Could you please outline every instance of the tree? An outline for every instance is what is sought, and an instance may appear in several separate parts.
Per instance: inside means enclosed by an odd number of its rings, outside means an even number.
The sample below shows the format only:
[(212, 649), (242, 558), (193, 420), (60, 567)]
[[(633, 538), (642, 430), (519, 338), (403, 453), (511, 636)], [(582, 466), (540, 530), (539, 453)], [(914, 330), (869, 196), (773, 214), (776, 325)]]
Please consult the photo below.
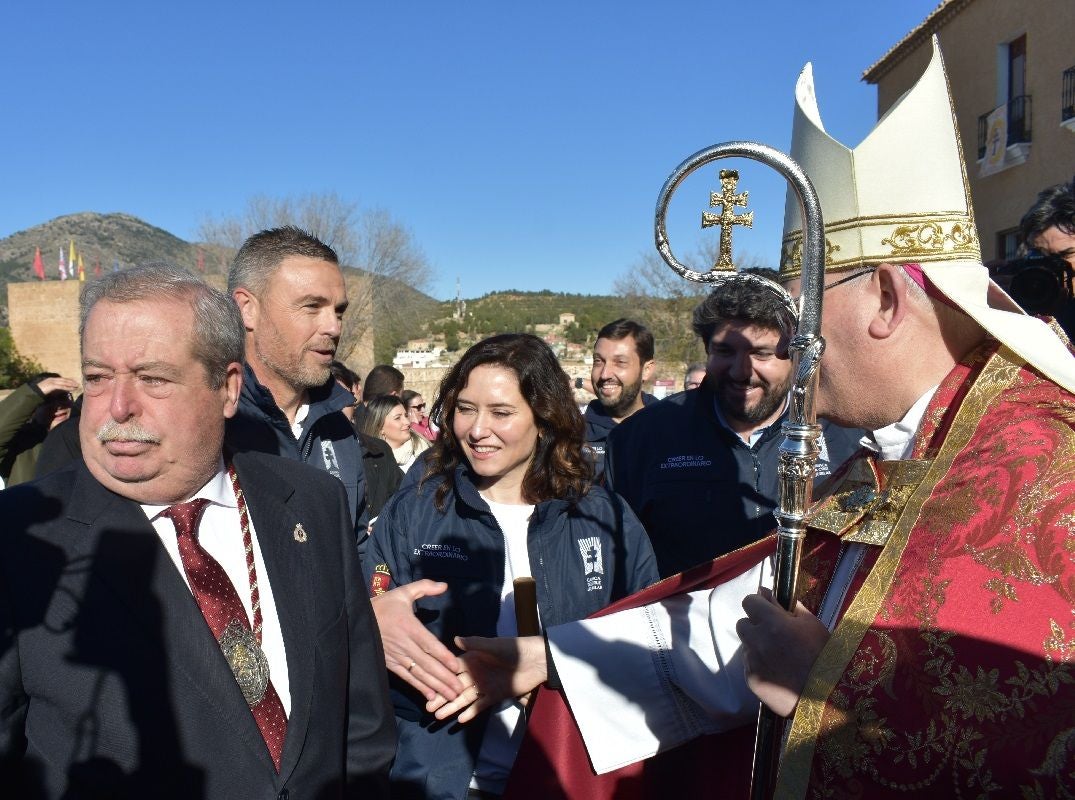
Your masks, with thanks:
[[(663, 361), (680, 361), (687, 363), (704, 359), (704, 348), (691, 328), (692, 310), (711, 292), (711, 285), (686, 280), (673, 271), (656, 252), (651, 251), (640, 255), (638, 260), (623, 274), (614, 281), (613, 291), (628, 301), (628, 305), (637, 310), (633, 317), (647, 326), (654, 333), (657, 358)], [(715, 263), (719, 241), (699, 247), (695, 256), (688, 263), (707, 266)], [(737, 260), (737, 269), (766, 266), (756, 256), (747, 255)]]
[(9, 328), (0, 328), (0, 388), (13, 389), (25, 383), (33, 376), (43, 371), (41, 365), (29, 358), (23, 356), (18, 353)]
[(572, 322), (565, 330), (565, 336), (568, 342), (575, 344), (584, 345), (588, 343), (588, 332), (578, 324), (578, 322)]
[(414, 333), (413, 323), (428, 311), (420, 293), (429, 286), (435, 273), (409, 230), (382, 209), (364, 209), (332, 192), (276, 198), (261, 195), (250, 198), (244, 210), (237, 215), (206, 219), (200, 226), (199, 235), (203, 241), (237, 250), (251, 234), (267, 228), (295, 225), (311, 233), (337, 251), (341, 266), (359, 269), (366, 280), (348, 281), (349, 307), (344, 320), (344, 330), (338, 350), (339, 359), (347, 361), (371, 325), (374, 336), (374, 360), (380, 363), (390, 363), (396, 345)]

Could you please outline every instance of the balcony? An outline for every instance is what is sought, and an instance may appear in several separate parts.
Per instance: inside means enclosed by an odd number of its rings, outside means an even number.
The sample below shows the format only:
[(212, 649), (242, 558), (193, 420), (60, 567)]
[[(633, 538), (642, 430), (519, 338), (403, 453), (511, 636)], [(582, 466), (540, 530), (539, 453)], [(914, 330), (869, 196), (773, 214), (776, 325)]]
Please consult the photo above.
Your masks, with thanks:
[(1063, 72), (1062, 88), (1061, 111), (1061, 125), (1075, 133), (1075, 65)]
[[(1007, 105), (1007, 146), (1031, 142), (1031, 126), (1030, 122), (1031, 104), (1031, 95), (1022, 95), (1012, 98)], [(984, 159), (987, 148), (987, 119), (996, 109), (978, 117), (978, 159)]]
[[(981, 173), (983, 175), (999, 171), (1025, 162), (1028, 156), (1032, 139), (1031, 118), (1031, 95), (1020, 95), (1011, 99), (1006, 105), (1006, 137), (1003, 164), (999, 165), (993, 164), (989, 170)], [(989, 118), (1002, 106), (978, 117), (978, 163), (983, 164), (989, 149)]]

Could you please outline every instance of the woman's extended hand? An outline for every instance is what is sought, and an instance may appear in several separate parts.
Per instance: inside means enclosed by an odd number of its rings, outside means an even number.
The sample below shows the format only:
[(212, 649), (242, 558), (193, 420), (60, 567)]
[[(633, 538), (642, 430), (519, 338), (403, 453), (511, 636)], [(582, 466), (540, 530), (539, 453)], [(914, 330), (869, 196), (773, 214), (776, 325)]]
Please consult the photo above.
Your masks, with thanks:
[(458, 658), (433, 635), (415, 616), (413, 603), (424, 596), (436, 596), (447, 590), (448, 584), (422, 579), (401, 586), (371, 599), (381, 636), (387, 668), (420, 692), (430, 702), (437, 696), (455, 700), (464, 687), (457, 675), (464, 669)]
[(459, 658), (465, 667), (458, 677), (465, 688), (455, 699), (437, 695), (427, 703), (426, 709), (442, 721), (458, 714), (457, 722), (466, 724), (487, 708), (494, 707), (508, 699), (521, 698), (525, 704), (528, 694), (547, 679), (546, 649), (543, 637), (539, 636), (486, 638), (482, 637), (456, 637), (456, 645), (465, 651)]

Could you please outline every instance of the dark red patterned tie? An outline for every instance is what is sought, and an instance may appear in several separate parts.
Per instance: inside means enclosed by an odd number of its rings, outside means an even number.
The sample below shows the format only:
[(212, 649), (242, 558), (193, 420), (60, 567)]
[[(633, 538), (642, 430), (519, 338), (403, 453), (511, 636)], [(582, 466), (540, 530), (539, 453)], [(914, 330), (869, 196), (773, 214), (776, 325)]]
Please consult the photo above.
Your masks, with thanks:
[[(250, 625), (236, 589), (221, 566), (197, 541), (196, 531), (203, 512), (209, 501), (202, 497), (170, 507), (161, 513), (172, 520), (175, 526), (182, 563), (195, 598), (214, 637), (219, 641), (225, 629), (234, 619), (249, 631)], [(280, 768), (280, 759), (286, 732), (287, 718), (278, 694), (270, 681), (261, 700), (250, 709), (264, 738), (277, 772)], [(248, 562), (252, 557), (252, 552), (248, 552)]]

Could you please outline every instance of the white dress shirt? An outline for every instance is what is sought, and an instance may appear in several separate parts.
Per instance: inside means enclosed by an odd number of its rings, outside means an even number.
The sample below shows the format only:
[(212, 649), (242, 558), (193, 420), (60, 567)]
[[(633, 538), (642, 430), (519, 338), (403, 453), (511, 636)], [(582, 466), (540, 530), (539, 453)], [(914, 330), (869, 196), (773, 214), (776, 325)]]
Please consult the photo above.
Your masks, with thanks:
[[(197, 533), (199, 543), (222, 567), (234, 586), (252, 626), (252, 604), (246, 557), (237, 502), (222, 460), (216, 475), (192, 497), (210, 500), (204, 511)], [(269, 664), (271, 681), (279, 696), (286, 714), (290, 715), (290, 696), (286, 652), (275, 601), (254, 525), (250, 520), (251, 536), (263, 622), (262, 647)], [(143, 509), (188, 588), (190, 584), (182, 564), (175, 527), (171, 519), (161, 515), (169, 506), (141, 504)]]

